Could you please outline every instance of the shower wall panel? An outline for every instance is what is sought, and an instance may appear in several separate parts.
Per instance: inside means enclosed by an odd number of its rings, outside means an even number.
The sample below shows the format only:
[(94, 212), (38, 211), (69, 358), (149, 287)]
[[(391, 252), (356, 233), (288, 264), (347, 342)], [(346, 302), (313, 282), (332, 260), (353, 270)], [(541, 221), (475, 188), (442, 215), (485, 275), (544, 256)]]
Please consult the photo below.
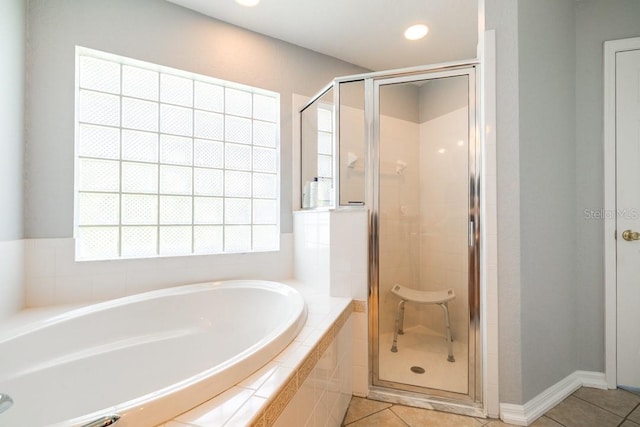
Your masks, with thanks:
[[(416, 256), (419, 252), (420, 172), (419, 156), (420, 130), (418, 123), (384, 115), (380, 117), (380, 140), (388, 142), (380, 146), (380, 193), (388, 196), (381, 198), (380, 213), (380, 271), (379, 280), (380, 316), (379, 333), (393, 332), (395, 318), (395, 309), (399, 299), (389, 291), (395, 283), (410, 287), (417, 288), (420, 280), (419, 258)], [(418, 312), (412, 307), (407, 307), (405, 321), (406, 328), (419, 323)]]
[[(420, 276), (419, 289), (430, 291), (453, 288), (457, 298), (449, 304), (452, 330), (456, 338), (466, 343), (468, 332), (468, 252), (467, 241), (468, 207), (467, 200), (460, 196), (466, 194), (468, 183), (468, 128), (467, 124), (468, 108), (463, 107), (423, 122), (420, 126), (420, 186), (421, 190), (420, 209), (420, 252), (419, 256)], [(436, 307), (425, 306), (421, 314), (421, 323), (436, 331), (444, 331), (444, 321), (441, 311)]]

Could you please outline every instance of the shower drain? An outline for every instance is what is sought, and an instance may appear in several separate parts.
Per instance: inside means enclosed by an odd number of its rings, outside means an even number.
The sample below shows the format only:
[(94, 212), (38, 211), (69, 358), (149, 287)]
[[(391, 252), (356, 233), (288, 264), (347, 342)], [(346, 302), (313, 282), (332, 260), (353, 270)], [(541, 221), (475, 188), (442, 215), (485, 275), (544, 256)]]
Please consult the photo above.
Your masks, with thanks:
[(425, 373), (425, 369), (419, 366), (413, 366), (409, 369), (413, 372), (418, 374), (422, 374)]

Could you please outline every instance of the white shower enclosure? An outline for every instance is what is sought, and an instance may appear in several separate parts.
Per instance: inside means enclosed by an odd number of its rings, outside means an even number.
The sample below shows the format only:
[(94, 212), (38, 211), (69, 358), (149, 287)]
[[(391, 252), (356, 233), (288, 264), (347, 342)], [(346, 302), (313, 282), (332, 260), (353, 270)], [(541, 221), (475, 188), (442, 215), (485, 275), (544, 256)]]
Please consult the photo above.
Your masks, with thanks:
[(337, 78), (308, 103), (301, 113), (301, 167), (302, 209), (330, 207), (336, 208), (365, 207), (369, 213), (369, 296), (370, 398), (448, 410), (479, 415), (482, 407), (479, 278), (479, 190), (480, 186), (476, 94), (476, 63), (464, 62)]

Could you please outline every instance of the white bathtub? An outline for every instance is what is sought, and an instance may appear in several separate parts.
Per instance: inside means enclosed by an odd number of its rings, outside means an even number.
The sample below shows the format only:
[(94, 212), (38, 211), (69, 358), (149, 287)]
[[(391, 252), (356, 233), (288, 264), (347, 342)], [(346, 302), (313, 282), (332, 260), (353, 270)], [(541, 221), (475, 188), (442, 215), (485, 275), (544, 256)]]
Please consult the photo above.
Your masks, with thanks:
[(65, 426), (80, 426), (109, 414), (121, 415), (117, 427), (155, 426), (205, 401), (232, 386), (269, 361), (297, 335), (306, 320), (306, 308), (302, 296), (291, 287), (275, 282), (241, 280), (192, 285), (141, 294), (88, 306), (0, 334), (0, 392), (12, 397), (14, 405), (0, 416), (0, 426), (31, 427), (48, 425)]

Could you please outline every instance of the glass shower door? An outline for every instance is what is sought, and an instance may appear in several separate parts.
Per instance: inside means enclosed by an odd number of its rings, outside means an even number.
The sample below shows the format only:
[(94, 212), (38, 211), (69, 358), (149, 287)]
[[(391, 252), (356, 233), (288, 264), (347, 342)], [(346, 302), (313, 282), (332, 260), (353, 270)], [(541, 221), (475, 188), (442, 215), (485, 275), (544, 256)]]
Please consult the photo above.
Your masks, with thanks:
[(444, 72), (382, 79), (374, 82), (374, 173), (373, 194), (374, 254), (376, 269), (373, 280), (377, 308), (374, 312), (373, 385), (413, 392), (476, 401), (480, 401), (477, 272), (477, 197), (476, 186), (474, 68)]

